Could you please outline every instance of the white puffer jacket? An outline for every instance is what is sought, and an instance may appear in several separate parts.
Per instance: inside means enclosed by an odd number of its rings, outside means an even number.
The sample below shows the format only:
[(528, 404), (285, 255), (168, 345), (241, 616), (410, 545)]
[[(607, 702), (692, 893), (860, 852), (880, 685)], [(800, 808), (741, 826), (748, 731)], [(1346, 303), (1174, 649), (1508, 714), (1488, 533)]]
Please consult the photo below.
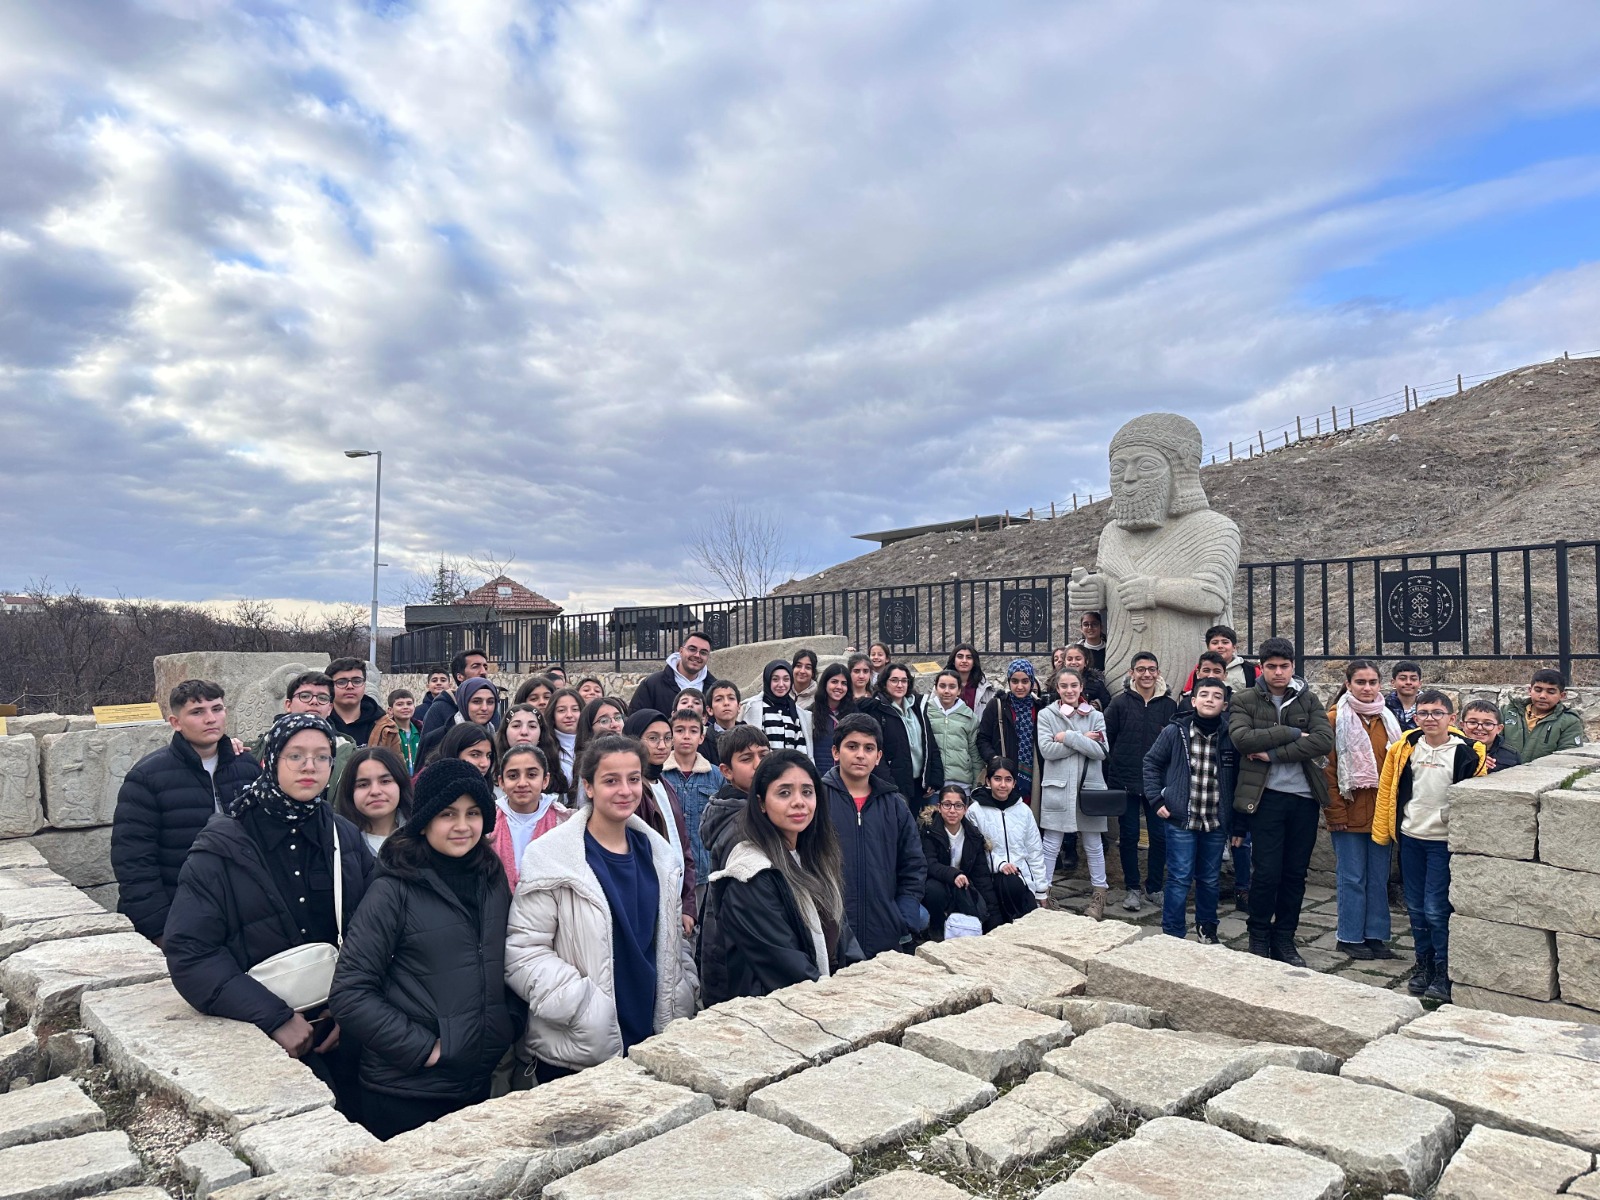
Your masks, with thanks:
[[(1050, 880), (1045, 873), (1041, 831), (1025, 799), (1001, 808), (977, 801), (968, 808), (967, 816), (981, 831), (989, 844), (991, 866), (997, 874), (1006, 863), (1015, 864), (1022, 879), (1034, 894), (1042, 897), (1048, 890)], [(988, 794), (987, 788), (979, 788), (976, 793)]]
[[(529, 1005), (528, 1025), (522, 1056), (577, 1070), (620, 1056), (624, 1048), (615, 1004), (612, 916), (603, 889), (586, 861), (584, 838), (590, 811), (586, 807), (527, 847), (520, 865), (520, 876), (509, 913), (506, 954), (506, 981)], [(684, 939), (681, 920), (682, 856), (635, 815), (627, 826), (647, 833), (660, 895), (655, 943), (657, 982), (653, 1029), (659, 1033), (671, 1020), (695, 1014), (698, 982)]]

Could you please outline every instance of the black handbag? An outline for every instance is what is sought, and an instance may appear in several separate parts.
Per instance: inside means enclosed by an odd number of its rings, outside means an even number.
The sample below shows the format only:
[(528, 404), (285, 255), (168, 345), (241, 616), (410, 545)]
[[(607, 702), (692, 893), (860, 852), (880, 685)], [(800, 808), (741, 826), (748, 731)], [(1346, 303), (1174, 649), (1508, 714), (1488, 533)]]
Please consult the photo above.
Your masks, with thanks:
[(1127, 790), (1082, 788), (1078, 796), (1078, 806), (1085, 816), (1103, 817), (1120, 816), (1125, 812), (1127, 800)]

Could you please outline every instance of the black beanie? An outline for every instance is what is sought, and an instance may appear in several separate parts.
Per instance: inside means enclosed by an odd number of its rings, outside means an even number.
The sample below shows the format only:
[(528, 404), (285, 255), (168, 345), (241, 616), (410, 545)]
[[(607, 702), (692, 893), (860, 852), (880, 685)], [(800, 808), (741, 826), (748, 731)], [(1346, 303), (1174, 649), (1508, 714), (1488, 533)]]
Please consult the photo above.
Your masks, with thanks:
[(496, 805), (493, 793), (482, 773), (468, 761), (456, 758), (438, 759), (422, 771), (415, 781), (411, 815), (403, 829), (418, 838), (424, 837), (426, 828), (437, 815), (452, 805), (462, 795), (468, 796), (478, 804), (483, 814), (483, 833), (486, 838), (493, 834), (496, 818)]

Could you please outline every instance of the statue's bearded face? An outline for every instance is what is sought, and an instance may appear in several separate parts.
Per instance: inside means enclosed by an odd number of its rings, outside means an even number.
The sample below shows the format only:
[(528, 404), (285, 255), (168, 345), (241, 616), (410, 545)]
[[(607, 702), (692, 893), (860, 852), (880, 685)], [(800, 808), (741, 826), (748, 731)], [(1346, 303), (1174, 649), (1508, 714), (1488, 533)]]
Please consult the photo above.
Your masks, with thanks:
[(1110, 465), (1114, 519), (1121, 528), (1133, 530), (1145, 530), (1159, 527), (1168, 517), (1172, 488), (1172, 472), (1165, 455), (1157, 448), (1132, 444), (1119, 448)]

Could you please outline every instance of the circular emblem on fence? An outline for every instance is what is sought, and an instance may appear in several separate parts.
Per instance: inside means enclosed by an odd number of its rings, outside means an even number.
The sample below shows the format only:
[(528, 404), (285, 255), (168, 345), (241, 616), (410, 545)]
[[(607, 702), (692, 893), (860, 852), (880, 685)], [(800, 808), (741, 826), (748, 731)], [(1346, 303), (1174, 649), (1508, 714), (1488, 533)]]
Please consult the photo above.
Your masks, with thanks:
[(1392, 581), (1385, 599), (1385, 610), (1391, 624), (1411, 639), (1426, 640), (1440, 637), (1453, 628), (1458, 616), (1458, 601), (1454, 592), (1445, 581), (1432, 574), (1424, 573), (1407, 573)]
[(1040, 593), (1041, 589), (1018, 589), (1007, 594), (1002, 610), (1003, 634), (1006, 641), (1037, 642), (1048, 637), (1049, 617), (1047, 606)]

